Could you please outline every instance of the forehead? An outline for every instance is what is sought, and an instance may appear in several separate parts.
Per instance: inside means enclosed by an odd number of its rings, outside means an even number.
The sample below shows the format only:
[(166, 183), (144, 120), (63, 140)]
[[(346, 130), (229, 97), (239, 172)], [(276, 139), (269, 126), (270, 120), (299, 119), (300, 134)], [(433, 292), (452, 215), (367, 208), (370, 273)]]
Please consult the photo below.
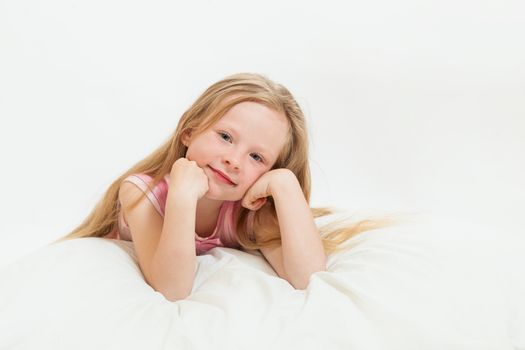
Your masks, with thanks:
[(217, 121), (216, 126), (229, 128), (240, 135), (233, 135), (249, 143), (262, 152), (266, 152), (270, 154), (275, 161), (280, 151), (287, 141), (289, 126), (288, 121), (283, 112), (278, 112), (259, 103), (246, 101), (236, 104), (226, 112), (222, 118)]

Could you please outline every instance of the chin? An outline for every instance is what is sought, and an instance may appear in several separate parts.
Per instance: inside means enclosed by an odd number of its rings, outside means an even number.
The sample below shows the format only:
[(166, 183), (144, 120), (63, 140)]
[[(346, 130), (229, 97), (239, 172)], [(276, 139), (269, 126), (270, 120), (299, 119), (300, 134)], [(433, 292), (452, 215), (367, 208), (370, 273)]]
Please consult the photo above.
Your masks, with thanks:
[(224, 201), (236, 201), (242, 199), (242, 196), (241, 198), (237, 198), (237, 197), (230, 194), (230, 195), (224, 194), (226, 193), (221, 193), (221, 191), (214, 191), (216, 190), (210, 188), (210, 190), (206, 193), (204, 197), (211, 200)]

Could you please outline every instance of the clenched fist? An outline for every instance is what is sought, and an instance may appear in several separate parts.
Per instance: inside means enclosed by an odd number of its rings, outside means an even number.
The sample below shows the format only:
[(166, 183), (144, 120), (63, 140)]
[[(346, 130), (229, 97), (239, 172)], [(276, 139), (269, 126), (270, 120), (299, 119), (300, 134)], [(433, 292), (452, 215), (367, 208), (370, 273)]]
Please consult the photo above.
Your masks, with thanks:
[(170, 172), (170, 192), (175, 192), (179, 196), (197, 200), (203, 197), (207, 192), (209, 188), (208, 179), (203, 169), (199, 167), (195, 161), (187, 160), (189, 159), (183, 157), (175, 161)]

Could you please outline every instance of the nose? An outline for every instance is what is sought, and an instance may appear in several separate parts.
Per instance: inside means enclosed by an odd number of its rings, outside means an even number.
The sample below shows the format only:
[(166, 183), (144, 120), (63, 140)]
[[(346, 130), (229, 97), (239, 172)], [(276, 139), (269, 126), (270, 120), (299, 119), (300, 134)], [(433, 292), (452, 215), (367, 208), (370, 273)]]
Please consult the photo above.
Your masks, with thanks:
[(227, 164), (229, 168), (230, 167), (236, 170), (240, 169), (240, 155), (238, 150), (232, 148), (232, 149), (228, 150), (223, 156), (223, 163)]

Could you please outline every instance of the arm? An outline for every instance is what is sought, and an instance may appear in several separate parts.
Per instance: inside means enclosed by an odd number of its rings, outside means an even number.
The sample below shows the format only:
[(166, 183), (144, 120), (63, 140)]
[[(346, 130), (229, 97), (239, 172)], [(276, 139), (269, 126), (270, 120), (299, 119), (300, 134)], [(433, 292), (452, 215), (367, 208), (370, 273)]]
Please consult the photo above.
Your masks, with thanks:
[(186, 298), (191, 293), (197, 266), (195, 239), (196, 209), (198, 200), (203, 197), (208, 190), (208, 179), (203, 169), (198, 166), (196, 162), (180, 157), (172, 166), (170, 173), (170, 185), (167, 196), (164, 221), (160, 240), (152, 260), (152, 278), (166, 298), (172, 301)]
[(177, 198), (168, 191), (168, 196), (165, 211), (165, 216), (160, 239), (151, 263), (151, 274), (155, 289), (161, 292), (168, 300), (173, 301), (186, 298), (191, 292), (194, 280), (196, 269), (195, 226), (196, 208), (196, 201), (187, 201)]
[(194, 238), (195, 210), (191, 204), (180, 205), (183, 203), (193, 203), (174, 200), (173, 196), (168, 193), (164, 222), (146, 197), (142, 198), (138, 205), (131, 209), (127, 207), (135, 201), (142, 192), (133, 184), (125, 182), (121, 185), (119, 196), (126, 220), (128, 223), (134, 244), (140, 268), (148, 284), (161, 293), (170, 301), (174, 301), (185, 298), (191, 292), (196, 263)]
[(315, 224), (311, 210), (303, 194), (299, 183), (294, 173), (287, 169), (282, 168), (272, 170), (262, 175), (248, 190), (242, 201), (243, 206), (251, 210), (259, 210), (266, 201), (266, 197), (270, 196), (274, 199), (281, 238), (281, 245), (260, 248), (262, 253), (280, 277), (285, 279), (297, 289), (305, 289), (312, 274), (319, 271), (326, 271), (326, 257), (319, 232)]
[[(292, 172), (287, 171), (271, 182), (271, 194), (274, 199), (281, 235), (282, 246), (263, 250), (263, 254), (268, 256), (275, 265), (274, 269), (283, 271), (286, 279), (297, 289), (305, 289), (312, 274), (319, 271), (326, 271), (326, 257), (318, 230), (316, 226), (309, 206), (302, 192), (299, 182)], [(278, 265), (282, 262), (282, 268)]]

